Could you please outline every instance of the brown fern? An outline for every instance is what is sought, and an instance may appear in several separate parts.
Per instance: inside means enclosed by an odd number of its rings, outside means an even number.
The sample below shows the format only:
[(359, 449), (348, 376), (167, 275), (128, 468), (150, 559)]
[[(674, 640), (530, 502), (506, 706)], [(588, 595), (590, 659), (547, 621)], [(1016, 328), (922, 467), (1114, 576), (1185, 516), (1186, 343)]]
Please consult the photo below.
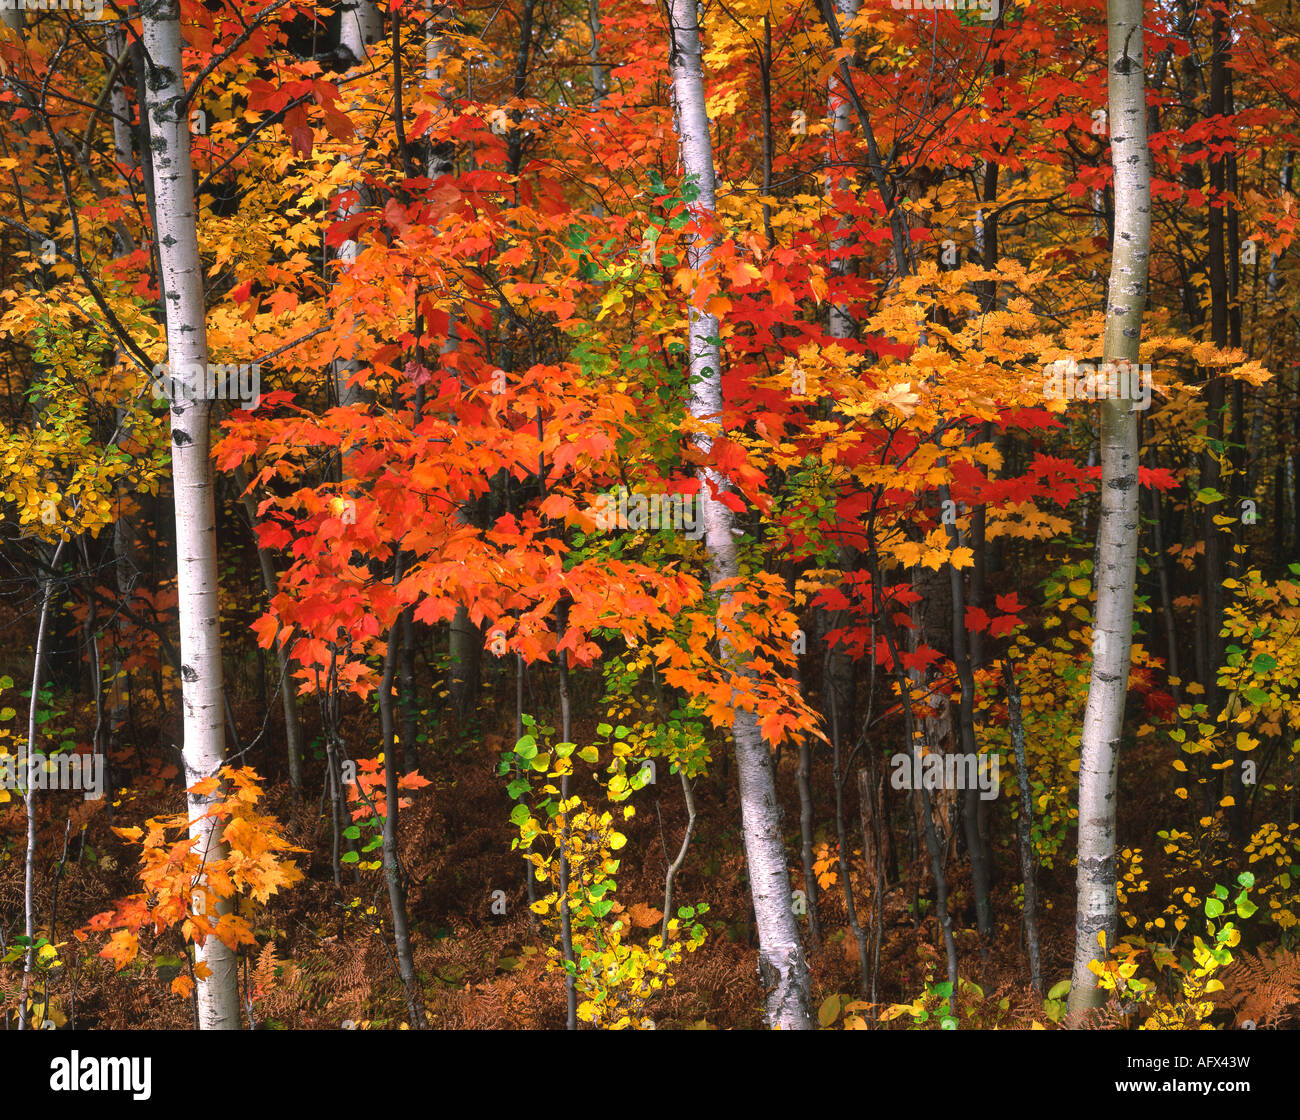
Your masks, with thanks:
[(1244, 951), (1229, 964), (1215, 973), (1225, 987), (1211, 996), (1217, 1006), (1231, 1009), (1235, 1013), (1234, 1025), (1240, 1027), (1248, 1021), (1261, 1028), (1275, 1028), (1292, 1019), (1300, 1018), (1300, 953), (1279, 947), (1271, 951), (1262, 946), (1256, 955)]

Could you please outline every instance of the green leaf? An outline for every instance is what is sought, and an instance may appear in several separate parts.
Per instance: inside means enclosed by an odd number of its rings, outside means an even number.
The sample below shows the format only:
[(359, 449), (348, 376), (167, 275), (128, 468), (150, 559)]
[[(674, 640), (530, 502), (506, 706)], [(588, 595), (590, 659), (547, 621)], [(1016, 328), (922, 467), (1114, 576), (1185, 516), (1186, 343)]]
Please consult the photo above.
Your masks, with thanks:
[(1255, 877), (1253, 873), (1249, 871), (1244, 871), (1238, 875), (1237, 880), (1238, 884), (1244, 888), (1249, 889), (1255, 885)]
[(531, 814), (527, 806), (520, 804), (516, 804), (512, 810), (509, 818), (511, 822), (517, 826), (521, 826), (530, 818)]
[(340, 861), (342, 863), (348, 864), (356, 862), (359, 860), (358, 852), (350, 851), (343, 854)]
[(1048, 999), (1053, 1000), (1061, 1000), (1069, 991), (1071, 987), (1071, 979), (1066, 979), (1059, 982), (1051, 988), (1048, 994)]
[(1255, 674), (1261, 676), (1269, 673), (1276, 668), (1278, 663), (1275, 658), (1267, 654), (1261, 653), (1254, 658), (1252, 665), (1252, 669)]
[(360, 838), (360, 826), (353, 824), (345, 828), (343, 834), (345, 838), (354, 840)]
[(1224, 906), (1223, 902), (1216, 898), (1211, 898), (1206, 901), (1205, 908), (1207, 917), (1212, 919), (1220, 916), (1224, 911)]

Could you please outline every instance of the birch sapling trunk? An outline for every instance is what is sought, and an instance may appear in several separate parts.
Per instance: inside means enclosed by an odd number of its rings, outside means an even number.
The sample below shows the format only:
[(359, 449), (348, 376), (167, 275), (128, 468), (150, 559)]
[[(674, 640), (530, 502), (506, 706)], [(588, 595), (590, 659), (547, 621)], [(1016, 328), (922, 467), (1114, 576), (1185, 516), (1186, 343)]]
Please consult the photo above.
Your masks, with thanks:
[[(853, 112), (843, 75), (837, 70), (831, 74), (828, 83), (828, 113), (832, 123), (828, 179), (833, 189), (842, 191), (851, 189), (853, 178), (843, 170), (849, 161), (845, 145), (853, 126)], [(831, 300), (829, 315), (829, 335), (835, 339), (854, 338), (855, 326), (845, 301)], [(849, 271), (849, 259), (842, 254), (850, 243), (850, 238), (836, 235), (831, 240), (832, 259), (831, 270), (835, 276), (845, 276)], [(834, 5), (840, 27), (850, 25), (858, 13), (859, 0), (836, 0)]]
[[(852, 189), (853, 177), (844, 170), (850, 161), (849, 143), (853, 126), (853, 116), (846, 76), (851, 76), (847, 70), (832, 72), (828, 82), (828, 114), (832, 123), (828, 161), (828, 185), (832, 191), (847, 191)], [(855, 683), (855, 663), (842, 647), (828, 647), (824, 686), (828, 723), (838, 724), (842, 736), (852, 736)], [(849, 312), (847, 299), (831, 297), (827, 332), (835, 340), (849, 340), (855, 338), (856, 326)], [(830, 273), (837, 277), (847, 276), (853, 271), (848, 253), (853, 239), (843, 233), (845, 223), (840, 223), (831, 241)], [(859, 0), (834, 0), (837, 20), (842, 26), (851, 23), (858, 11)], [(840, 569), (847, 573), (857, 564), (857, 550), (841, 545), (837, 559)], [(838, 625), (838, 620), (831, 624), (829, 612), (824, 612), (822, 623), (827, 627)], [(834, 401), (825, 401), (824, 407), (833, 408)]]
[[(770, 752), (762, 739), (754, 712), (737, 711), (733, 726), (745, 848), (759, 942), (759, 968), (764, 989), (768, 1022), (772, 1028), (813, 1029), (809, 975), (792, 906), (791, 890)], [(710, 220), (716, 208), (714, 166), (703, 76), (699, 26), (695, 0), (668, 0), (671, 70), (680, 155), (688, 190), (695, 193), (692, 210)], [(717, 424), (722, 414), (721, 360), (718, 319), (690, 305), (689, 342), (692, 417), (708, 424)], [(710, 486), (725, 489), (725, 478), (713, 469), (702, 470), (700, 497), (713, 582), (739, 575), (737, 547), (730, 509), (711, 495)], [(697, 273), (706, 266), (714, 250), (710, 237), (697, 233), (690, 239), (686, 263)], [(706, 457), (714, 441), (706, 431), (695, 436), (695, 443)], [(733, 661), (732, 646), (723, 637), (722, 655), (739, 673), (747, 670)]]
[[(382, 21), (376, 5), (370, 0), (357, 0), (342, 7), (340, 26), (340, 48), (348, 52), (358, 66), (366, 62), (370, 48), (382, 34)], [(345, 407), (359, 404), (363, 399), (361, 388), (352, 382), (353, 375), (360, 369), (361, 363), (352, 357), (336, 359), (334, 365), (335, 388), (338, 404)], [(337, 256), (344, 269), (350, 268), (360, 254), (361, 246), (356, 240), (350, 238), (341, 244)], [(363, 206), (358, 182), (356, 199), (339, 209), (338, 219), (344, 220), (360, 212)], [(350, 111), (356, 111), (355, 103), (349, 106)], [(345, 466), (343, 472), (345, 480), (348, 473)]]
[(591, 39), (588, 53), (590, 61), (590, 70), (592, 86), (592, 108), (597, 110), (609, 91), (604, 68), (599, 61), (601, 28), (599, 0), (587, 0), (587, 21)]
[[(150, 119), (157, 219), (156, 238), (161, 270), (172, 402), (170, 410), (177, 565), (184, 741), (183, 750), (187, 787), (217, 774), (224, 762), (225, 745), (215, 517), (209, 429), (210, 401), (203, 399), (207, 352), (204, 292), (197, 234), (187, 107), (184, 96), (179, 0), (147, 0), (141, 5), (143, 52), (146, 63), (146, 111)], [(214, 935), (195, 948), (195, 961), (205, 966), (196, 987), (200, 1029), (238, 1029), (239, 1010), (235, 953)], [(205, 816), (219, 794), (189, 795), (190, 833), (201, 861), (208, 865), (227, 856), (217, 820)], [(230, 908), (228, 900), (218, 900), (208, 919), (214, 923)]]
[(38, 618), (31, 689), (24, 775), (25, 793), (26, 835), (24, 869), (24, 931), (27, 939), (18, 1009), (19, 1029), (29, 1029), (29, 1009), (28, 1000), (34, 964), (36, 925), (35, 887), (38, 832), (36, 791), (38, 787), (33, 778), (38, 740), (37, 734), (40, 694), (43, 683), (43, 670), (47, 657), (47, 628), (57, 569), (65, 544), (61, 541), (54, 551), (49, 564), (50, 574), (42, 579), (42, 596)]
[[(1139, 529), (1138, 412), (1122, 394), (1102, 402), (1100, 444), (1102, 475), (1091, 677), (1082, 728), (1078, 818), (1079, 832), (1075, 955), (1069, 1001), (1069, 1021), (1078, 1025), (1102, 1000), (1090, 963), (1103, 957), (1097, 934), (1105, 933), (1107, 949), (1113, 944), (1118, 924), (1115, 859), (1118, 753), (1128, 686)], [(1108, 86), (1115, 202), (1114, 236), (1102, 360), (1138, 363), (1150, 252), (1150, 166), (1147, 135), (1141, 0), (1108, 0)]]
[[(341, 6), (339, 41), (340, 53), (346, 54), (359, 70), (366, 62), (370, 48), (382, 34), (382, 21), (373, 0), (354, 0)], [(348, 345), (348, 356), (335, 358), (332, 372), (337, 403), (341, 407), (359, 406), (365, 401), (361, 386), (352, 379), (363, 365), (355, 356), (357, 349), (351, 327), (340, 330)], [(341, 869), (339, 851), (342, 826), (342, 782), (338, 743), (332, 735), (327, 735), (328, 772), (333, 824), (333, 869), (335, 885), (341, 885)], [(337, 256), (342, 272), (349, 270), (361, 254), (361, 244), (354, 238), (349, 238), (340, 245)], [(338, 220), (345, 220), (363, 210), (362, 184), (358, 181), (354, 188), (355, 198), (338, 208)], [(356, 494), (350, 483), (353, 475), (346, 452), (338, 456), (339, 481), (345, 493)], [(359, 110), (355, 101), (348, 106), (350, 116)]]

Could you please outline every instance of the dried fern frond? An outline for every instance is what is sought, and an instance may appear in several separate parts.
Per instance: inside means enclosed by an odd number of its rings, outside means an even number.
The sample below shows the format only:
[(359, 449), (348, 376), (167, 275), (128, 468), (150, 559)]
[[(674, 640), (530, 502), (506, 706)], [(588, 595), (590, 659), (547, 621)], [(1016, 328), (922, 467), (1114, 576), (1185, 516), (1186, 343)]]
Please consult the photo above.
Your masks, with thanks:
[(1250, 1022), (1259, 1028), (1273, 1029), (1293, 1018), (1300, 1018), (1300, 953), (1280, 947), (1271, 950), (1262, 946), (1257, 953), (1243, 952), (1216, 973), (1224, 988), (1212, 995), (1217, 1006), (1229, 1008), (1235, 1013), (1235, 1026)]

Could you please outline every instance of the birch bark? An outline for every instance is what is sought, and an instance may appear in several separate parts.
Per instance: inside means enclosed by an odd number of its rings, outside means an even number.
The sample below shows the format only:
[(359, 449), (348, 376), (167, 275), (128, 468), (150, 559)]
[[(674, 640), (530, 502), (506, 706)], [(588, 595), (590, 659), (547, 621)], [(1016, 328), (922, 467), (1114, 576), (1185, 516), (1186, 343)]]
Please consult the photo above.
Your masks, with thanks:
[[(1089, 963), (1103, 956), (1097, 933), (1104, 931), (1108, 948), (1113, 943), (1118, 925), (1115, 858), (1118, 751), (1128, 685), (1139, 530), (1138, 415), (1131, 400), (1122, 397), (1101, 402), (1100, 454), (1102, 471), (1092, 669), (1082, 731), (1078, 820), (1079, 830), (1075, 956), (1069, 1002), (1070, 1022), (1077, 1024), (1102, 1001)], [(1150, 253), (1150, 178), (1142, 28), (1142, 0), (1108, 0), (1108, 90), (1114, 176), (1115, 221), (1103, 351), (1103, 360), (1138, 362)]]
[[(202, 264), (198, 248), (188, 116), (184, 94), (179, 0), (146, 0), (141, 5), (143, 53), (146, 64), (146, 110), (150, 119), (157, 218), (157, 234), (173, 402), (170, 410), (178, 588), (184, 740), (183, 751), (187, 787), (216, 774), (224, 763), (225, 748), (215, 515), (209, 429), (210, 400), (203, 399), (207, 350)], [(200, 1029), (236, 1029), (240, 1026), (235, 952), (212, 935), (194, 953), (209, 973), (196, 986)], [(216, 820), (204, 816), (219, 794), (189, 795), (190, 834), (205, 864), (227, 856)], [(230, 906), (222, 899), (208, 919), (215, 922)], [(205, 882), (201, 873), (196, 888)]]
[[(754, 712), (736, 713), (733, 728), (742, 813), (742, 828), (759, 942), (759, 967), (764, 989), (768, 1023), (774, 1029), (812, 1029), (809, 975), (792, 907), (791, 890), (770, 752), (762, 740)], [(668, 0), (671, 70), (680, 156), (686, 181), (696, 193), (692, 208), (700, 216), (712, 216), (716, 207), (714, 162), (706, 104), (696, 0)], [(718, 319), (692, 306), (689, 311), (689, 341), (692, 417), (707, 424), (716, 425), (722, 416), (721, 360)], [(738, 551), (729, 508), (710, 495), (709, 484), (722, 491), (727, 483), (717, 471), (706, 469), (700, 482), (706, 543), (714, 583), (739, 575)], [(707, 235), (696, 234), (689, 243), (687, 263), (697, 273), (708, 263), (714, 247)], [(694, 440), (706, 456), (714, 439), (703, 431)], [(723, 637), (723, 659), (732, 660), (732, 647)]]

